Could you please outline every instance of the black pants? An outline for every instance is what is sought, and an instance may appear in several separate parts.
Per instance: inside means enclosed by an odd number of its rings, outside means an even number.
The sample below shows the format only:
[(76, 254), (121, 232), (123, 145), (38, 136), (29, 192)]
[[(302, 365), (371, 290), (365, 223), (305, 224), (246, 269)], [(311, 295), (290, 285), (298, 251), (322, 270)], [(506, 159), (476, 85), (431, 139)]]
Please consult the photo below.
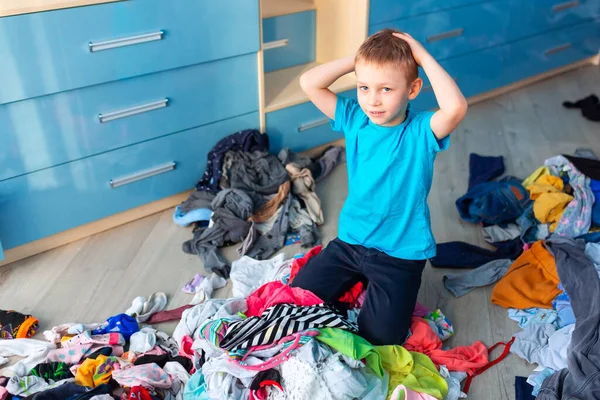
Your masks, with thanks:
[(292, 282), (292, 286), (298, 287), (311, 291), (326, 302), (334, 302), (359, 281), (368, 281), (366, 298), (358, 318), (359, 334), (373, 345), (385, 345), (402, 344), (406, 339), (421, 282), (421, 277), (426, 261), (422, 260), (415, 261), (395, 258), (377, 250), (358, 245), (350, 245), (336, 238), (320, 253), (308, 261)]

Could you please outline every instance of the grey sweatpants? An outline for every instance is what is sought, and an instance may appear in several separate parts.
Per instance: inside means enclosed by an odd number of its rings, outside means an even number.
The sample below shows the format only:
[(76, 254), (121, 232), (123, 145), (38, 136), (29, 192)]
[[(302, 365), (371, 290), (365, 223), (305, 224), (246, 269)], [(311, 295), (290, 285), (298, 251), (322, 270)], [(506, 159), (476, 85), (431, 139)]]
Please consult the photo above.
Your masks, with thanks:
[(475, 288), (490, 285), (496, 282), (502, 278), (513, 263), (511, 259), (500, 259), (491, 261), (483, 265), (468, 272), (450, 274), (443, 276), (443, 281), (446, 288), (449, 291), (456, 297), (460, 297), (466, 294)]
[(585, 255), (583, 241), (576, 241), (569, 239), (553, 239), (547, 242), (547, 247), (555, 257), (558, 274), (563, 285), (571, 300), (571, 304), (576, 318), (576, 324), (571, 339), (567, 360), (568, 368), (557, 372), (544, 381), (538, 395), (537, 400), (600, 399), (600, 280), (593, 264)]

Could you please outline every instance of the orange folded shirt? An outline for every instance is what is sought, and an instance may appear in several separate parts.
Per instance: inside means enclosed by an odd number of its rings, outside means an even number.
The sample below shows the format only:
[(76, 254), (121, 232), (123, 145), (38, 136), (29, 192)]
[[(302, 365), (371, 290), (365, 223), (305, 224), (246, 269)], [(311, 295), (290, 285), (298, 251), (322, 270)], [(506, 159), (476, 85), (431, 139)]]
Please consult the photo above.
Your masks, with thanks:
[(557, 288), (560, 281), (557, 272), (554, 257), (545, 248), (541, 240), (533, 244), (531, 248), (523, 253), (512, 265), (506, 273), (494, 287), (491, 297), (491, 302), (503, 307), (522, 309), (534, 307), (545, 308), (552, 308), (552, 300), (563, 291)]

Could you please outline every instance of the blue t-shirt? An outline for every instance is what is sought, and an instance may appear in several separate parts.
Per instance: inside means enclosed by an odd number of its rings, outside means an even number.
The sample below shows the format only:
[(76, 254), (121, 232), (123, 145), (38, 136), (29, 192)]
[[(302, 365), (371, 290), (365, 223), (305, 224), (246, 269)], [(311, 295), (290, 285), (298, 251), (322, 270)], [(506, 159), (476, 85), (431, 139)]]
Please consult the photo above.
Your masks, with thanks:
[(402, 124), (392, 127), (379, 126), (370, 121), (356, 100), (338, 96), (334, 120), (330, 122), (332, 129), (345, 133), (348, 176), (348, 195), (339, 217), (338, 238), (350, 244), (358, 244), (384, 252), (394, 257), (413, 260), (423, 260), (436, 255), (436, 244), (431, 230), (430, 215), (427, 199), (433, 179), (434, 162), (437, 152), (447, 149), (449, 145), (449, 136), (441, 140), (436, 138), (430, 126), (431, 112), (413, 112), (408, 106), (406, 119)]

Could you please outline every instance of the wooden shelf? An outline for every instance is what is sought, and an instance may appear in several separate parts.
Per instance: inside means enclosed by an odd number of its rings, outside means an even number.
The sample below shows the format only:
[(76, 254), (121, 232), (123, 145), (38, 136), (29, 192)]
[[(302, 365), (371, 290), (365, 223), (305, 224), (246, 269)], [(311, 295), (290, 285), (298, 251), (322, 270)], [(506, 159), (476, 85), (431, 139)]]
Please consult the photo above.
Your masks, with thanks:
[(266, 18), (312, 10), (316, 8), (312, 0), (261, 0), (261, 13), (262, 18)]
[[(301, 88), (299, 83), (299, 79), (302, 74), (312, 68), (319, 64), (314, 62), (294, 67), (283, 69), (271, 72), (265, 74), (265, 112), (270, 112), (287, 107), (308, 101), (308, 98)], [(333, 92), (337, 93), (352, 89), (356, 87), (355, 73), (350, 73), (337, 80), (330, 88)]]
[(117, 1), (121, 0), (0, 0), (0, 17), (30, 13), (60, 9), (98, 4)]

